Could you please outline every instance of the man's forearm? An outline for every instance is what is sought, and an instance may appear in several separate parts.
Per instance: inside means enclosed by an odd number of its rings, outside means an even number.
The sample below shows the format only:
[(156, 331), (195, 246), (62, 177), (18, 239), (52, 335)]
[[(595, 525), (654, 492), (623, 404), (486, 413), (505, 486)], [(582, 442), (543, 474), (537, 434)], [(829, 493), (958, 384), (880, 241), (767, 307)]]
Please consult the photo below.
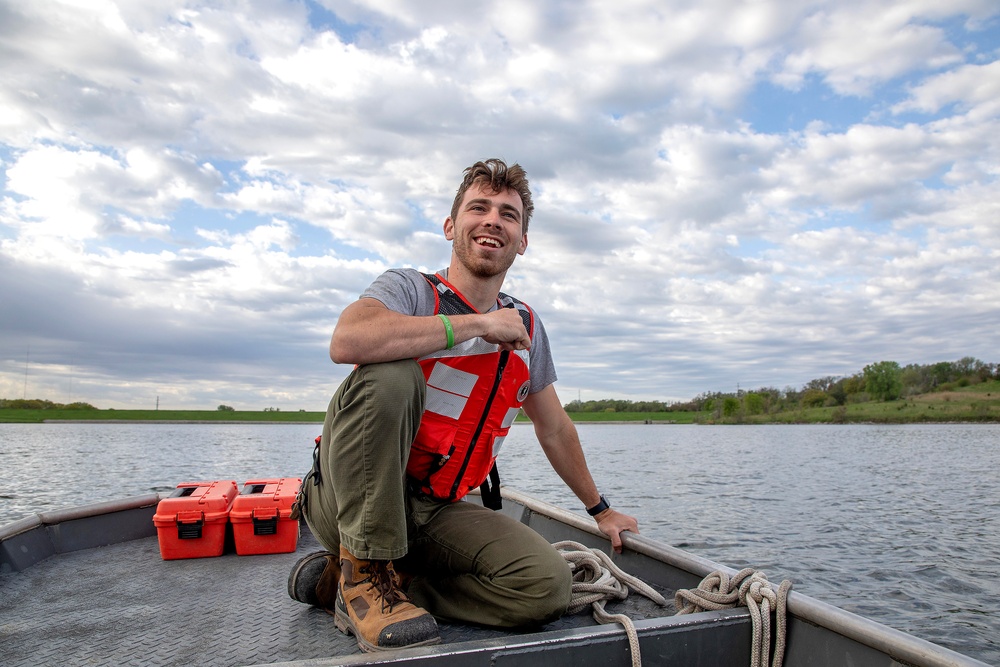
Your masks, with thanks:
[(567, 425), (555, 432), (539, 437), (544, 453), (555, 471), (586, 507), (592, 507), (600, 501), (600, 494), (587, 465), (582, 446), (575, 427), (567, 417)]
[[(449, 340), (453, 346), (479, 336), (506, 349), (529, 349), (530, 341), (519, 314), (513, 309), (499, 309), (483, 314), (479, 313), (447, 316), (447, 326), (440, 316), (410, 316), (391, 311), (379, 302), (371, 299), (362, 299), (345, 308), (335, 328), (330, 345), (330, 357), (336, 363), (358, 364), (377, 363), (419, 357), (447, 348)], [(448, 336), (448, 325), (451, 329), (451, 337)]]
[[(383, 308), (381, 312), (365, 312), (346, 321), (342, 319), (334, 330), (330, 345), (330, 356), (335, 363), (358, 364), (376, 363), (411, 358), (417, 358), (445, 348), (448, 343), (444, 323), (436, 316), (423, 317), (405, 316)], [(454, 338), (458, 336), (459, 331), (454, 331), (457, 318), (451, 318)], [(375, 311), (370, 307), (366, 311)]]

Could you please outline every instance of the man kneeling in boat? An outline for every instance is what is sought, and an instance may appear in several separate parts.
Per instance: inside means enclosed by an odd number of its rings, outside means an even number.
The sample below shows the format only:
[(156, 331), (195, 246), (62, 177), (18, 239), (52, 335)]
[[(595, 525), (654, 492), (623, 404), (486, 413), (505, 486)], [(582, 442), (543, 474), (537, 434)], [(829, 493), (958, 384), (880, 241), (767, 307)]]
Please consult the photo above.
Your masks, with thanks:
[[(466, 169), (443, 231), (453, 248), (449, 267), (431, 276), (409, 268), (384, 272), (338, 319), (329, 347), (333, 362), (357, 365), (331, 400), (311, 472), (306, 477), (299, 500), (303, 518), (326, 551), (309, 555), (298, 562), (289, 577), (289, 593), (296, 599), (333, 612), (338, 629), (354, 635), (363, 651), (373, 651), (438, 643), (437, 618), (511, 629), (546, 623), (564, 614), (571, 598), (571, 574), (563, 557), (532, 529), (489, 508), (499, 506), (499, 481), (494, 460), (519, 409), (527, 414), (548, 460), (620, 552), (622, 531), (638, 532), (636, 520), (610, 507), (594, 483), (574, 425), (562, 407), (552, 384), (557, 379), (545, 331), (533, 309), (500, 291), (508, 269), (527, 246), (527, 228), (534, 207), (524, 169), (492, 158)], [(481, 486), (484, 506), (457, 500)]]

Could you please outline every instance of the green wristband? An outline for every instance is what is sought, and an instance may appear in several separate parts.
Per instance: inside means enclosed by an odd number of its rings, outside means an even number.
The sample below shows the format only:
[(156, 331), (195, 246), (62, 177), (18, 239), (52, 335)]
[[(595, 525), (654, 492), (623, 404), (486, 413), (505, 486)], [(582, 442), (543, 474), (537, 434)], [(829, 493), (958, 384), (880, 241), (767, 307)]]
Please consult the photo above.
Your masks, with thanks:
[(454, 345), (455, 342), (454, 337), (454, 331), (451, 322), (447, 316), (439, 313), (437, 316), (440, 318), (444, 325), (447, 339), (446, 349), (451, 349)]

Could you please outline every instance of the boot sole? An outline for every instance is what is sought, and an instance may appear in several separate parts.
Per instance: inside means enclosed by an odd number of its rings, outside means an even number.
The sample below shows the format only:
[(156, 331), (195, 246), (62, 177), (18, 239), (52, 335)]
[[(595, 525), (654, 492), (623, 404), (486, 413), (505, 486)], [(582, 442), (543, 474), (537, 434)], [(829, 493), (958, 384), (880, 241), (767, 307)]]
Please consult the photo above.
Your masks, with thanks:
[(372, 653), (415, 647), (435, 645), (441, 642), (440, 637), (435, 637), (421, 642), (417, 642), (397, 647), (380, 647), (371, 643), (366, 640), (358, 633), (354, 624), (347, 613), (341, 609), (339, 603), (334, 611), (329, 611), (334, 617), (335, 626), (345, 635), (352, 635), (356, 638), (359, 647), (363, 652)]

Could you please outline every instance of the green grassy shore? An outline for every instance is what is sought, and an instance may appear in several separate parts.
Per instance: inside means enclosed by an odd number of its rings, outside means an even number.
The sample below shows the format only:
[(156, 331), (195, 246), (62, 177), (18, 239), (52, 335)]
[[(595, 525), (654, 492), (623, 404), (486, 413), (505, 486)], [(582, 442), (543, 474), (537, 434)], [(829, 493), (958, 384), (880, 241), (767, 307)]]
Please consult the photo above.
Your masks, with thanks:
[[(767, 414), (736, 414), (723, 417), (709, 412), (570, 412), (572, 419), (579, 423), (723, 424), (806, 423), (875, 423), (1000, 422), (1000, 381), (991, 381), (950, 391), (924, 394), (894, 401), (857, 403), (840, 406), (804, 408)], [(59, 421), (108, 421), (251, 423), (322, 423), (324, 412), (294, 411), (145, 410), (85, 409), (22, 409), (0, 408), (0, 423), (35, 423)], [(522, 414), (518, 421), (528, 421)]]
[(37, 409), (16, 409), (0, 408), (0, 423), (36, 423), (61, 421), (84, 422), (184, 422), (201, 423), (205, 422), (220, 423), (296, 423), (324, 422), (324, 412), (236, 411), (198, 410), (130, 410), (108, 409), (63, 409), (59, 408)]
[(927, 393), (891, 401), (871, 401), (844, 405), (794, 409), (769, 414), (753, 415), (740, 414), (722, 418), (713, 415), (706, 418), (704, 414), (696, 420), (702, 423), (745, 423), (749, 424), (782, 423), (933, 423), (975, 422), (1000, 423), (1000, 381), (991, 381), (947, 391)]
[[(91, 410), (50, 408), (37, 410), (29, 409), (0, 409), (0, 423), (85, 422), (124, 422), (221, 423), (323, 423), (325, 412), (284, 412), (184, 410), (113, 410), (95, 409)], [(629, 412), (625, 413), (571, 413), (575, 422), (639, 422), (666, 423), (692, 423), (699, 413), (683, 412), (662, 412), (652, 413)], [(527, 418), (520, 414), (518, 422), (528, 422)]]

